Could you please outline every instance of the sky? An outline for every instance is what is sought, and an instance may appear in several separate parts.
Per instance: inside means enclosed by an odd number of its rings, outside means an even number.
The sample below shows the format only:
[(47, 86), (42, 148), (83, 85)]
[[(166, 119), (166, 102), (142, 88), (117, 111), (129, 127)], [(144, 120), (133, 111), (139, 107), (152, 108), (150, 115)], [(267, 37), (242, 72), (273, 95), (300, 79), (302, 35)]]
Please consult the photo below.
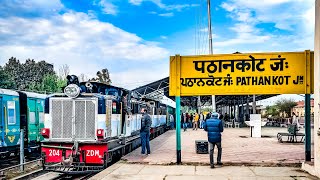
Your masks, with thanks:
[[(50, 63), (54, 64), (56, 70), (65, 63), (69, 65), (71, 73), (77, 75), (84, 74), (90, 78), (94, 77), (97, 71), (108, 67), (113, 84), (114, 85), (131, 89), (160, 79), (169, 76), (169, 56), (177, 54), (183, 55), (208, 54), (207, 9), (206, 0), (0, 0), (0, 65), (4, 65), (10, 57), (16, 57), (22, 61), (28, 58), (35, 59), (36, 61), (45, 60)], [(256, 52), (297, 51), (313, 50), (314, 28), (314, 0), (211, 0), (211, 7), (213, 38), (213, 53)]]

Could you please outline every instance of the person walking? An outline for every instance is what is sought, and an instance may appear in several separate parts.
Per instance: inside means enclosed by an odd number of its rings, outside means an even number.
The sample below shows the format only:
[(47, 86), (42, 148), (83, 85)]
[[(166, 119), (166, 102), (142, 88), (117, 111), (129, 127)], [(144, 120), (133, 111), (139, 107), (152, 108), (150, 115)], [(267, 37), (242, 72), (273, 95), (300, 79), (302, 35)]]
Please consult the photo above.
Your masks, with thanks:
[(209, 146), (210, 144), (210, 164), (211, 168), (214, 168), (214, 156), (213, 158), (214, 152), (214, 147), (217, 146), (218, 150), (217, 165), (221, 165), (223, 164), (221, 161), (222, 152), (221, 141), (221, 132), (223, 132), (223, 125), (221, 120), (217, 118), (219, 117), (218, 113), (212, 113), (211, 118), (206, 120), (206, 121), (204, 124), (204, 130), (207, 131)]
[(141, 127), (140, 131), (141, 145), (141, 154), (145, 154), (145, 149), (147, 149), (147, 154), (148, 156), (151, 152), (150, 151), (150, 143), (149, 145), (150, 137), (150, 132), (151, 122), (152, 124), (151, 118), (147, 113), (147, 109), (145, 108), (144, 107), (141, 111), (142, 114), (143, 112), (143, 115), (141, 119)]

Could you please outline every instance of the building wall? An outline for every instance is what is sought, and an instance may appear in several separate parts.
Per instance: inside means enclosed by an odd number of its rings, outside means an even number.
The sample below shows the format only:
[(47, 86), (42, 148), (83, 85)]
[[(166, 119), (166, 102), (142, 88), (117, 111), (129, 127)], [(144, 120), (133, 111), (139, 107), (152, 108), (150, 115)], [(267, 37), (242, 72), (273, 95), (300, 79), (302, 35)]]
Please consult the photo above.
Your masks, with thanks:
[[(300, 114), (303, 118), (305, 115), (305, 107), (295, 107), (292, 109), (292, 113), (293, 112), (298, 116), (300, 116)], [(311, 114), (314, 114), (314, 107), (311, 107)]]

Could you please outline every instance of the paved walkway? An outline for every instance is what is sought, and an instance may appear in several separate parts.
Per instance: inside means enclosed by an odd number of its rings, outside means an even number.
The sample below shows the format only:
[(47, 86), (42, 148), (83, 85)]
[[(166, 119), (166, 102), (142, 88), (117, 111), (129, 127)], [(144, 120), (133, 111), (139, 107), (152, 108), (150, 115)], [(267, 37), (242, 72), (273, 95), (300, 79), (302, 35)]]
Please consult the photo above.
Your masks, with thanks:
[[(249, 164), (268, 165), (268, 166), (281, 164), (286, 165), (291, 164), (297, 164), (304, 161), (304, 144), (302, 143), (297, 144), (283, 143), (278, 143), (276, 136), (278, 132), (286, 132), (287, 128), (262, 128), (262, 135), (270, 137), (260, 138), (250, 138), (250, 133), (249, 128), (226, 128), (222, 135), (222, 162), (226, 165), (238, 165)], [(139, 148), (121, 159), (130, 163), (159, 164), (174, 164), (176, 161), (176, 148), (175, 131), (171, 130), (151, 141), (151, 156), (140, 155), (141, 149)], [(182, 162), (185, 164), (209, 164), (209, 159), (208, 154), (196, 154), (195, 149), (195, 140), (207, 140), (206, 132), (201, 129), (195, 131), (189, 129), (185, 132), (181, 131), (182, 147)]]
[(212, 180), (210, 179), (227, 180), (229, 179), (234, 180), (270, 180), (270, 179), (274, 180), (313, 179), (318, 179), (313, 177), (308, 174), (301, 171), (297, 168), (283, 167), (256, 167), (234, 166), (218, 167), (214, 169), (211, 169), (207, 166), (197, 166), (191, 165), (187, 166), (181, 165), (182, 166), (172, 165), (167, 166), (161, 165), (154, 165), (132, 164), (128, 164), (119, 162), (113, 165), (108, 168), (107, 169), (91, 178), (91, 179), (96, 180), (111, 180), (115, 179), (120, 180)]

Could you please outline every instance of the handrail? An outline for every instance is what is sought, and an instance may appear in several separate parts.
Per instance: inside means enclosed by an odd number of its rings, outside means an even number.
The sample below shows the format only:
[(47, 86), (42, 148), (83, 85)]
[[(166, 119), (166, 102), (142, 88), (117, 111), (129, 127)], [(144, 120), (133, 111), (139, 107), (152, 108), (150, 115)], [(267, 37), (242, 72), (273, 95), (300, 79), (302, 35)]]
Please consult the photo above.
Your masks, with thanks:
[(40, 145), (43, 147), (53, 148), (62, 149), (73, 150), (73, 147), (67, 147), (59, 146), (45, 145)]

